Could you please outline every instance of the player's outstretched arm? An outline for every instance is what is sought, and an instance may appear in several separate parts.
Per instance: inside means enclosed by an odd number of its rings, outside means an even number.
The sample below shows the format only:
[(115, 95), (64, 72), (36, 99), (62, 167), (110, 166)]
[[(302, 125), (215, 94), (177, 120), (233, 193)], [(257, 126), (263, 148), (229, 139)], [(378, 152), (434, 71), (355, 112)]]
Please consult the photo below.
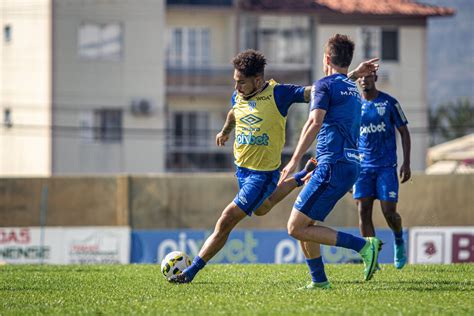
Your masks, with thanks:
[(227, 141), (228, 141), (229, 137), (230, 134), (235, 127), (236, 123), (233, 109), (232, 109), (228, 112), (226, 120), (222, 129), (216, 136), (216, 145), (219, 146), (224, 146)]
[(357, 68), (348, 73), (348, 78), (354, 81), (358, 79), (359, 78), (370, 75), (374, 72), (376, 72), (379, 68), (379, 64), (375, 63), (380, 60), (378, 59), (380, 58), (374, 58), (367, 61), (365, 61), (359, 64)]
[(297, 166), (303, 155), (304, 155), (315, 139), (322, 125), (326, 112), (326, 110), (320, 109), (316, 109), (311, 111), (308, 119), (304, 126), (294, 153), (289, 163), (285, 167), (282, 171), (280, 179), (280, 182), (287, 178), (288, 175), (294, 172)]
[(401, 183), (403, 183), (409, 180), (411, 176), (410, 160), (411, 144), (411, 140), (409, 131), (407, 126), (406, 125), (398, 127), (398, 130), (400, 134), (403, 151), (403, 163), (401, 167), (400, 168), (400, 173)]
[(311, 94), (312, 86), (306, 86), (304, 92), (304, 96), (305, 102), (310, 102), (311, 100)]

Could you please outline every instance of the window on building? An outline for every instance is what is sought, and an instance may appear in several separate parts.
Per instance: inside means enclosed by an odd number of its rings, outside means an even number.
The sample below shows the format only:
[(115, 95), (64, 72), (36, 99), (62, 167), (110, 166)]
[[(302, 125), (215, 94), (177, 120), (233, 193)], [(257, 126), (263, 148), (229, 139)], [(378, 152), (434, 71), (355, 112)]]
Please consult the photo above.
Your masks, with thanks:
[(94, 125), (94, 140), (102, 142), (122, 142), (122, 109), (100, 109), (98, 110), (94, 110)]
[(10, 128), (14, 125), (13, 124), (12, 118), (11, 111), (9, 108), (5, 108), (7, 109), (4, 109), (4, 113), (3, 122), (4, 127), (9, 128)]
[(79, 113), (79, 115), (80, 137), (82, 141), (87, 142), (93, 142), (95, 138), (94, 137), (94, 115), (93, 111), (83, 111)]
[(100, 24), (87, 23), (80, 26), (78, 34), (78, 53), (81, 58), (89, 60), (102, 60), (119, 61), (122, 57), (123, 35), (122, 25), (118, 23)]
[(172, 145), (176, 147), (207, 147), (209, 144), (210, 135), (209, 124), (209, 113), (205, 112), (192, 111), (188, 112), (174, 112), (172, 115)]
[(6, 24), (5, 26), (4, 24), (4, 31), (3, 29), (4, 37), (4, 42), (7, 43), (11, 42), (12, 38), (12, 26), (10, 24)]
[(180, 27), (178, 28), (172, 28), (169, 33), (169, 38), (167, 54), (167, 61), (169, 66), (178, 67), (194, 67), (198, 68), (201, 66), (210, 64), (211, 55), (210, 28), (196, 28)]
[(368, 59), (376, 57), (379, 57), (380, 45), (379, 46), (380, 38), (379, 40), (380, 35), (379, 28), (375, 27), (364, 27), (361, 32), (362, 38), (362, 45), (361, 45), (363, 52), (363, 58)]
[(362, 45), (362, 54), (364, 59), (367, 59), (377, 57), (381, 58), (384, 61), (399, 61), (399, 50), (398, 29), (389, 29), (378, 27), (365, 27), (361, 29)]
[(296, 16), (261, 16), (259, 17), (249, 17), (244, 21), (245, 47), (257, 49), (263, 52), (270, 64), (310, 64), (311, 53), (310, 48), (311, 38), (310, 40), (311, 28), (310, 17)]
[(382, 30), (382, 49), (381, 56), (382, 60), (391, 61), (398, 61), (399, 59), (398, 42), (399, 44), (398, 37), (398, 30)]

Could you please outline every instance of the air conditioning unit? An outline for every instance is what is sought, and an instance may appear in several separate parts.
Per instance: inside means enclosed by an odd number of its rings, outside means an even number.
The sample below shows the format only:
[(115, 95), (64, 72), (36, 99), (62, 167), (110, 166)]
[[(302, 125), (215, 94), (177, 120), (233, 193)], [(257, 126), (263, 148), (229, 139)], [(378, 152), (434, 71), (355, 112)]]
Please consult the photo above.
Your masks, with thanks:
[(132, 99), (131, 107), (131, 111), (133, 115), (139, 115), (146, 116), (151, 115), (154, 109), (154, 105), (152, 101), (148, 99), (142, 98), (138, 98), (133, 100)]

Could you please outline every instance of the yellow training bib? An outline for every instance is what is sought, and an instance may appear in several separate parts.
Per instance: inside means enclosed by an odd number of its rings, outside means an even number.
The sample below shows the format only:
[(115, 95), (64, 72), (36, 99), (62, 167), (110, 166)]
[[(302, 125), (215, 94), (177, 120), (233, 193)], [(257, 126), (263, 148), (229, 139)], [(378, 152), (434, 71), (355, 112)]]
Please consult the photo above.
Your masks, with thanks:
[(285, 141), (285, 135), (286, 117), (281, 114), (275, 102), (274, 95), (274, 88), (277, 84), (274, 80), (270, 80), (266, 88), (261, 92), (247, 100), (237, 94), (233, 108), (236, 121), (235, 133), (234, 152), (235, 162), (238, 166), (259, 171), (272, 171), (278, 169), (281, 163), (281, 154)]

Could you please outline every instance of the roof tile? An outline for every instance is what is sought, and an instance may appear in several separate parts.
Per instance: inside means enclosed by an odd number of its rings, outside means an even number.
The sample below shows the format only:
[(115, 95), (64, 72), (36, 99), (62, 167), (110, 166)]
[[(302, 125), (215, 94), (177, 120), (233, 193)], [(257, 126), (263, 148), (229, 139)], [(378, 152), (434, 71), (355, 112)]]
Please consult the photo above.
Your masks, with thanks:
[(418, 3), (412, 0), (244, 0), (239, 3), (243, 9), (252, 10), (269, 10), (288, 11), (295, 10), (328, 11), (341, 14), (372, 15), (378, 15), (385, 16), (389, 15), (406, 16), (441, 16), (452, 15), (456, 12), (451, 8), (435, 6)]

